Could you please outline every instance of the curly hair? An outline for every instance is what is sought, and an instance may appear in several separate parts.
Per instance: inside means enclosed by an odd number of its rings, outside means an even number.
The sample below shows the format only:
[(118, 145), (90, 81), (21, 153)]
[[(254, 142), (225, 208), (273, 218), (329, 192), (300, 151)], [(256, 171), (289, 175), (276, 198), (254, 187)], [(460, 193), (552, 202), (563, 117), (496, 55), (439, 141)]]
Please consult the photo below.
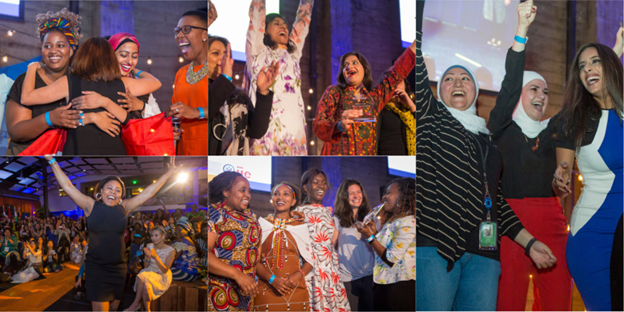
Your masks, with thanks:
[(77, 46), (77, 42), (84, 36), (80, 34), (81, 16), (70, 11), (65, 8), (64, 7), (61, 11), (55, 12), (50, 11), (36, 15), (37, 29), (37, 35), (39, 35), (42, 42), (45, 34), (54, 31), (65, 33), (61, 28), (53, 27), (42, 27), (45, 23), (52, 19), (65, 19), (69, 24), (67, 28), (73, 35)]
[(229, 190), (233, 185), (236, 178), (240, 177), (244, 178), (244, 176), (237, 172), (229, 171), (231, 172), (223, 172), (218, 175), (209, 182), (209, 203), (214, 204), (221, 202), (226, 199), (224, 195), (223, 196), (223, 191)]
[(271, 191), (271, 198), (273, 195), (278, 186), (285, 185), (289, 187), (294, 194), (295, 202), (290, 208), (290, 210), (292, 210), (298, 206), (300, 202), (301, 196), (301, 190), (297, 186), (292, 183), (286, 181), (282, 181), (273, 187)]
[(362, 193), (362, 200), (356, 214), (356, 219), (359, 221), (363, 221), (364, 217), (369, 213), (371, 209), (369, 201), (362, 185), (357, 179), (346, 179), (341, 184), (338, 189), (334, 205), (335, 212), (334, 215), (339, 219), (341, 227), (349, 227), (353, 226), (355, 222), (352, 216), (353, 212), (349, 202), (349, 197), (348, 190), (350, 186), (357, 185), (360, 189)]
[(415, 215), (416, 205), (416, 184), (414, 178), (397, 178), (388, 183), (388, 187), (396, 183), (398, 187), (400, 192), (400, 196), (397, 200), (397, 208), (395, 212), (387, 219), (385, 223), (389, 223), (397, 219), (411, 215)]

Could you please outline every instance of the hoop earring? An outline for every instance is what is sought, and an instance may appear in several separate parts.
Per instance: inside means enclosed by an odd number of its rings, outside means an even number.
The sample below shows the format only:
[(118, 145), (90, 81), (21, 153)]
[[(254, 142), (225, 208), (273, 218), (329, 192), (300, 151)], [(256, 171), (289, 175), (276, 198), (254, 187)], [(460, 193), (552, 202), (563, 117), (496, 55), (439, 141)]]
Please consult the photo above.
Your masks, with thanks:
[(120, 199), (119, 205), (121, 205), (123, 201), (123, 199)]
[(95, 195), (95, 199), (98, 201), (100, 201), (102, 199), (102, 195), (100, 193), (96, 193)]

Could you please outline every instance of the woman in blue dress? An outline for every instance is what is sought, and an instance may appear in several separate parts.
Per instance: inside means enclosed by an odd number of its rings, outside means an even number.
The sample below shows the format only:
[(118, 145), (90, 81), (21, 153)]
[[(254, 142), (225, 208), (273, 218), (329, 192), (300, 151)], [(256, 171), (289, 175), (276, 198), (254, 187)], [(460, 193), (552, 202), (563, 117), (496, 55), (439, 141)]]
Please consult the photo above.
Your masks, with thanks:
[(564, 95), (564, 102), (557, 146), (557, 160), (559, 164), (553, 179), (554, 190), (564, 196), (571, 192), (570, 185), (572, 166), (575, 156), (584, 186), (582, 193), (574, 208), (570, 222), (570, 230), (567, 246), (567, 259), (570, 272), (578, 288), (587, 310), (612, 310), (610, 271), (610, 263), (616, 226), (623, 213), (623, 150), (624, 133), (622, 125), (623, 77), (623, 69), (617, 53), (621, 54), (621, 41), (618, 49), (612, 49), (600, 44), (587, 44), (580, 49), (574, 61)]

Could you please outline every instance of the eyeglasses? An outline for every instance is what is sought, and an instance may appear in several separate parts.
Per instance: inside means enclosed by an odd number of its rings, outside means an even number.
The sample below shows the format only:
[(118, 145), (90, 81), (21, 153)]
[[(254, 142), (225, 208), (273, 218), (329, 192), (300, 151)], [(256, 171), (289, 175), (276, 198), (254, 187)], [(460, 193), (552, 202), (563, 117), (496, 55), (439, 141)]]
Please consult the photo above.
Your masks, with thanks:
[(197, 26), (184, 25), (186, 26), (184, 26), (180, 28), (177, 27), (173, 29), (174, 36), (179, 36), (177, 35), (181, 32), (180, 31), (184, 34), (189, 34), (193, 28), (194, 29), (207, 30), (207, 28), (195, 27)]

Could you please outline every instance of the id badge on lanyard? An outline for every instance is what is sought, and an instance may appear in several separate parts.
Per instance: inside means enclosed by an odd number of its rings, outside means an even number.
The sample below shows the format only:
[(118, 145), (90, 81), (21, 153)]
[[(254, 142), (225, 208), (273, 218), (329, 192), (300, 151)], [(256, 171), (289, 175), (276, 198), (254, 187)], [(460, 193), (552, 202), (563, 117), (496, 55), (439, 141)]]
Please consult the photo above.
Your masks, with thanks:
[[(479, 230), (479, 249), (482, 250), (493, 251), (497, 250), (497, 223), (491, 220), (491, 215), (490, 211), (492, 206), (492, 200), (489, 191), (489, 187), (487, 179), (486, 168), (486, 164), (487, 156), (489, 151), (489, 147), (486, 143), (485, 157), (482, 157), (483, 171), (483, 175), (485, 190), (483, 205), (487, 210), (485, 220), (480, 223)], [(479, 146), (479, 150), (481, 150), (481, 146), (478, 137), (476, 141)]]

